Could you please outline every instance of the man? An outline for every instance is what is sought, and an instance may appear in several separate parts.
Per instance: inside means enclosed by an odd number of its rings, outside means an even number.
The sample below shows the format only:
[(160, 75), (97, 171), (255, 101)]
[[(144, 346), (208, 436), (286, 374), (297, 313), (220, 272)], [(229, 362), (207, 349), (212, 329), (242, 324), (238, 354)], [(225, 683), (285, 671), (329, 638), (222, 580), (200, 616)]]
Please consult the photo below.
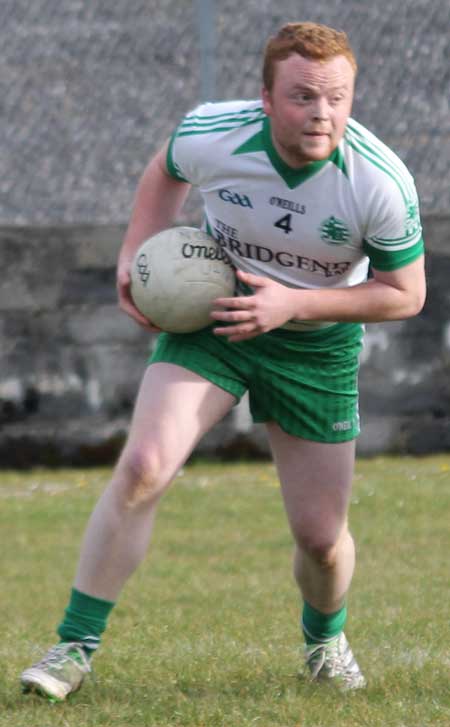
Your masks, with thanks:
[[(70, 602), (58, 631), (62, 641), (22, 675), (23, 689), (37, 691), (53, 699), (62, 699), (80, 686), (122, 586), (145, 555), (157, 502), (204, 433), (225, 415), (248, 388), (253, 419), (265, 423), (296, 548), (294, 572), (303, 600), (302, 626), (306, 644), (306, 661), (313, 678), (336, 680), (346, 688), (360, 688), (366, 683), (344, 635), (347, 596), (354, 568), (354, 545), (347, 523), (358, 424), (357, 373), (363, 322), (403, 319), (420, 312), (425, 298), (423, 246), (416, 193), (412, 179), (402, 162), (370, 132), (349, 117), (357, 65), (345, 34), (315, 23), (286, 24), (268, 43), (264, 60), (262, 101), (204, 104), (186, 117), (168, 143), (149, 164), (138, 187), (135, 206), (118, 262), (118, 290), (122, 309), (150, 331), (158, 330), (135, 309), (130, 296), (130, 263), (142, 240), (173, 225), (192, 184), (198, 186), (204, 198), (206, 228), (221, 242), (236, 267), (240, 295), (215, 301), (212, 326), (191, 335), (161, 334), (138, 396), (129, 435), (110, 484), (96, 506), (87, 529)], [(366, 278), (370, 261), (373, 276)]]

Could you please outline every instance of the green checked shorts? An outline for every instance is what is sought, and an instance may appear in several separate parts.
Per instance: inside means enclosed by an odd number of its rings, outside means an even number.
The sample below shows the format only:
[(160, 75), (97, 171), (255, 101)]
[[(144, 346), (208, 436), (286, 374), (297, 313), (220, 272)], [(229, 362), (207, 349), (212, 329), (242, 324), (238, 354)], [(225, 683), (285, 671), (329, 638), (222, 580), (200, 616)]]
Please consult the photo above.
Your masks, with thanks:
[(363, 326), (358, 323), (339, 323), (329, 328), (301, 333), (278, 329), (246, 341), (230, 344), (226, 338), (214, 335), (211, 327), (189, 334), (160, 334), (149, 363), (162, 362), (176, 364), (194, 372), (235, 396), (238, 401), (248, 389), (251, 414), (255, 422), (276, 421), (285, 432), (305, 439), (329, 443), (337, 443), (353, 439), (359, 435), (358, 382), (359, 354), (362, 346)]

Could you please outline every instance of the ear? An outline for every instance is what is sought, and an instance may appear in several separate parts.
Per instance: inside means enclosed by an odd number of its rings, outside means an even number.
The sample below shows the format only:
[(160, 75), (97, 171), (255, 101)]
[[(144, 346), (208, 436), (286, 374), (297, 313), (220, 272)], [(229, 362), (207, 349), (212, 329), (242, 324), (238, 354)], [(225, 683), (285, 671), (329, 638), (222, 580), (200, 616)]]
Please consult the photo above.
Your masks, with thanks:
[(268, 89), (264, 86), (263, 85), (261, 95), (262, 99), (263, 109), (266, 115), (270, 116), (272, 112), (272, 108), (271, 95)]

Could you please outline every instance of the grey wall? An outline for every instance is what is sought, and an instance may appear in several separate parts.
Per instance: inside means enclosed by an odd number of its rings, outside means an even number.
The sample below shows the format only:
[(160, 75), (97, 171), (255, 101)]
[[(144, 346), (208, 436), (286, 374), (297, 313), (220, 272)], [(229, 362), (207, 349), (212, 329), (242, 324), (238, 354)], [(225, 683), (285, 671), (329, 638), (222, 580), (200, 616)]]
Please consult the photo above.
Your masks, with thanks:
[[(0, 289), (0, 461), (3, 466), (24, 466), (28, 464), (88, 464), (113, 462), (124, 440), (135, 396), (153, 340), (116, 308), (115, 264), (124, 226), (40, 228), (0, 228), (0, 255), (4, 275)], [(383, 452), (404, 452), (421, 453), (450, 449), (450, 217), (424, 218), (424, 228), (428, 251), (427, 270), (429, 291), (426, 306), (420, 315), (408, 321), (367, 326), (360, 376), (362, 431), (358, 446), (361, 455)], [(251, 426), (246, 400), (199, 445), (198, 452), (229, 455), (265, 455), (268, 451), (262, 427)]]
[[(3, 275), (0, 285), (0, 464), (111, 462), (122, 443), (151, 340), (115, 308), (114, 263), (139, 176), (149, 158), (190, 108), (202, 98), (199, 23), (196, 0), (123, 0), (82, 3), (77, 0), (2, 0), (0, 11), (2, 62), (0, 66), (1, 112), (0, 137), (0, 257)], [(361, 403), (363, 430), (358, 449), (362, 454), (389, 451), (420, 452), (450, 449), (449, 359), (450, 355), (449, 254), (450, 210), (448, 0), (377, 0), (305, 0), (300, 4), (295, 0), (215, 0), (216, 98), (256, 97), (260, 92), (261, 54), (267, 36), (290, 20), (313, 20), (346, 30), (360, 62), (353, 115), (399, 154), (416, 179), (428, 248), (429, 298), (424, 312), (414, 320), (368, 327), (361, 369)], [(234, 453), (267, 453), (262, 431), (251, 426), (245, 402), (203, 441), (200, 450)], [(199, 217), (198, 197), (193, 195), (180, 222), (195, 224)]]
[[(121, 224), (127, 221), (137, 181), (148, 159), (174, 129), (184, 114), (201, 100), (200, 26), (196, 0), (96, 0), (92, 2), (69, 0), (2, 0), (0, 7), (0, 40), (3, 58), (0, 67), (1, 112), (0, 137), (0, 225)], [(267, 37), (289, 20), (308, 20), (328, 24), (347, 31), (359, 64), (353, 115), (400, 156), (415, 177), (423, 214), (447, 214), (450, 208), (449, 109), (450, 70), (448, 33), (449, 0), (376, 0), (276, 0), (209, 0), (216, 8), (214, 28), (215, 37), (216, 99), (255, 98), (260, 94), (262, 51)]]

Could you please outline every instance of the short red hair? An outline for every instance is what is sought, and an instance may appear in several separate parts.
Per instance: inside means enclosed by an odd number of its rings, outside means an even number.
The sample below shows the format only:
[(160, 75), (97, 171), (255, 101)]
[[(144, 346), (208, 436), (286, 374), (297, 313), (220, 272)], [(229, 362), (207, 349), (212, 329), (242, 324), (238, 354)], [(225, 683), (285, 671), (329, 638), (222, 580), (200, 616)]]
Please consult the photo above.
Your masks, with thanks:
[(357, 63), (345, 32), (339, 31), (324, 25), (310, 22), (302, 23), (288, 23), (281, 27), (277, 34), (269, 38), (264, 52), (263, 71), (263, 82), (266, 89), (270, 91), (273, 85), (275, 64), (279, 61), (284, 60), (294, 53), (298, 54), (308, 59), (326, 62), (337, 56), (341, 55), (347, 58), (356, 74), (357, 68)]

